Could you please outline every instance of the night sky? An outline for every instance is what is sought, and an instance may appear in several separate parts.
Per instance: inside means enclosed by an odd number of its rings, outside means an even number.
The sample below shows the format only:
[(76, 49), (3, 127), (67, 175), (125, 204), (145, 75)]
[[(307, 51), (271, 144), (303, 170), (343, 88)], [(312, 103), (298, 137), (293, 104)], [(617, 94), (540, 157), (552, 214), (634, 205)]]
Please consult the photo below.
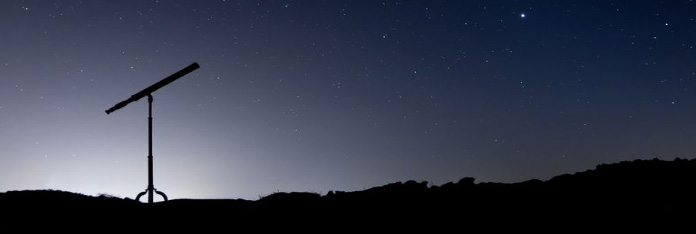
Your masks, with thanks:
[(370, 0), (282, 1), (4, 1), (0, 11), (0, 191), (32, 189), (58, 189), (94, 195), (103, 193), (132, 198), (147, 187), (147, 101), (143, 99), (106, 116), (104, 110), (195, 61), (201, 68), (154, 93), (154, 186), (174, 198), (234, 198), (255, 199), (274, 192), (305, 191), (323, 193), (333, 190), (351, 191), (411, 179), (438, 185), (468, 176), (480, 181), (515, 182), (590, 169), (598, 164), (645, 158), (696, 158), (696, 1), (609, 1), (605, 0), (561, 1), (374, 1)]

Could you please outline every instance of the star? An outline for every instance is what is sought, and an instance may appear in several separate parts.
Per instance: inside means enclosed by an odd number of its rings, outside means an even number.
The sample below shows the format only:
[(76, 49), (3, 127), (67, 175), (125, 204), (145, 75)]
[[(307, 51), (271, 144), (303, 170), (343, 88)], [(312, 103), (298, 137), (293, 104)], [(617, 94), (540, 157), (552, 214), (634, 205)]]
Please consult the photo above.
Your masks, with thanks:
[(526, 18), (526, 14), (525, 13), (521, 13), (520, 16), (520, 18)]

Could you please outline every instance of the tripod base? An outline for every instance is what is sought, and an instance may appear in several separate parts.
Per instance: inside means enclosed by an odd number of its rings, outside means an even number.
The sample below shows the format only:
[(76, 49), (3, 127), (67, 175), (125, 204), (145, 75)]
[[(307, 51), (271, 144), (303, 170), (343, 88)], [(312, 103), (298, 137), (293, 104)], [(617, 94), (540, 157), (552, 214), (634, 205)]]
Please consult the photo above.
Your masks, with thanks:
[[(165, 193), (162, 192), (155, 189), (153, 189), (154, 192), (159, 195), (165, 200), (163, 201), (168, 201), (168, 198)], [(147, 189), (144, 191), (139, 193), (136, 198), (135, 200), (139, 201), (142, 196), (148, 193), (148, 189)], [(148, 201), (151, 203), (152, 203), (152, 201)]]

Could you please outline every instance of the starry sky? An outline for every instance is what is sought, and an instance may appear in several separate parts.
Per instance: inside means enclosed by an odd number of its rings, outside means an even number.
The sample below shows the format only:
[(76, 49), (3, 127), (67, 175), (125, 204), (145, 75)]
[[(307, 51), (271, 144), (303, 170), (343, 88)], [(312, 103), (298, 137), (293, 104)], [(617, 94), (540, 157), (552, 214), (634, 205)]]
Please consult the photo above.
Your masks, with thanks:
[(147, 187), (147, 103), (145, 98), (107, 116), (104, 110), (195, 61), (201, 68), (154, 93), (154, 186), (174, 198), (234, 198), (255, 199), (274, 192), (303, 191), (325, 193), (331, 190), (352, 191), (409, 179), (441, 184), (469, 176), (479, 181), (516, 182), (589, 169), (598, 164), (645, 158), (695, 158), (696, 143), (696, 3), (691, 0), (655, 1), (561, 0), (557, 1), (329, 0), (237, 1), (233, 0), (199, 1), (135, 0), (121, 1), (8, 1), (0, 9), (0, 191), (31, 189), (58, 189), (94, 195), (103, 193), (132, 198)]

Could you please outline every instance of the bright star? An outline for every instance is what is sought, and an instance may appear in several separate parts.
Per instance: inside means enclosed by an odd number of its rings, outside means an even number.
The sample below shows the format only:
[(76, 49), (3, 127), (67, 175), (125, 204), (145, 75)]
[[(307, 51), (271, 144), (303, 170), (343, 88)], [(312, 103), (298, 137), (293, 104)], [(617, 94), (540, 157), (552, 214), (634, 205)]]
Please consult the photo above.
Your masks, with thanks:
[(526, 18), (526, 14), (525, 13), (521, 13), (520, 16), (522, 18)]

